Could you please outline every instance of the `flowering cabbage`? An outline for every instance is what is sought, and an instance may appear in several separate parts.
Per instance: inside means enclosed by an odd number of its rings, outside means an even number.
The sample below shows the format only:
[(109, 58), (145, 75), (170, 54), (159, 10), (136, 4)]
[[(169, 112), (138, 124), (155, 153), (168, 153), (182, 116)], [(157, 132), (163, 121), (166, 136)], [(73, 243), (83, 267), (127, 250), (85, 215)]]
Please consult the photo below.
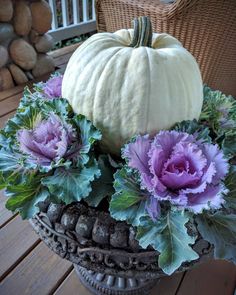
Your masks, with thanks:
[(77, 138), (76, 133), (72, 126), (62, 121), (58, 116), (53, 113), (51, 113), (48, 118), (48, 119), (38, 122), (36, 126), (32, 129), (20, 129), (17, 134), (17, 138), (20, 144), (20, 150), (25, 153), (29, 155), (28, 159), (37, 163), (43, 166), (50, 166), (52, 161), (56, 162), (60, 160), (64, 157), (67, 158), (67, 155), (69, 148), (73, 141), (75, 142)]
[(51, 78), (44, 84), (42, 89), (47, 98), (51, 99), (54, 98), (61, 97), (62, 94), (61, 93), (62, 82), (63, 76), (61, 75), (56, 75), (58, 76), (54, 76)]
[(158, 203), (167, 200), (172, 204), (180, 207), (188, 209), (196, 213), (202, 212), (203, 209), (219, 209), (224, 201), (223, 196), (224, 188), (221, 182), (225, 177), (228, 171), (228, 164), (222, 152), (217, 145), (210, 144), (197, 141), (195, 136), (183, 132), (171, 131), (161, 131), (152, 139), (147, 136), (137, 136), (134, 142), (128, 144), (123, 151), (123, 157), (125, 157), (130, 168), (137, 169), (140, 175), (141, 186), (149, 191), (151, 196), (151, 201), (148, 207), (148, 210), (153, 218), (157, 217), (159, 209)]

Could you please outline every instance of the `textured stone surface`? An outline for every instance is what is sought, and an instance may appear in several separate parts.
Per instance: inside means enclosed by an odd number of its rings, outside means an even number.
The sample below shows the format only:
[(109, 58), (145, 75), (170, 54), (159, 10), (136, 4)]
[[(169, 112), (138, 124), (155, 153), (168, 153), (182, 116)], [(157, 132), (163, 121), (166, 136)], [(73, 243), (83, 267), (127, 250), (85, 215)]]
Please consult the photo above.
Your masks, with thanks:
[(128, 246), (128, 230), (127, 226), (123, 223), (117, 223), (114, 228), (114, 234), (113, 232), (110, 236), (110, 243), (113, 247), (118, 248), (123, 248)]
[(11, 40), (16, 36), (14, 32), (13, 26), (11, 24), (5, 23), (0, 23), (0, 41), (1, 45), (4, 41), (9, 40)]
[(78, 221), (76, 225), (76, 230), (77, 234), (85, 238), (91, 238), (92, 234), (93, 225), (94, 225), (96, 219), (95, 217), (91, 217), (83, 215), (81, 215), (78, 220)]
[(63, 214), (61, 218), (61, 223), (64, 228), (68, 230), (74, 230), (78, 219), (79, 214), (77, 210), (75, 210), (72, 208), (73, 209), (69, 209), (64, 213)]
[(6, 48), (2, 46), (0, 46), (0, 68), (4, 66), (8, 61), (9, 57), (8, 52)]
[(139, 244), (137, 240), (135, 238), (136, 233), (133, 227), (130, 227), (129, 230), (129, 246), (134, 250), (132, 251), (136, 251), (142, 249)]
[(35, 44), (37, 41), (38, 43), (38, 41), (40, 37), (39, 33), (37, 32), (33, 29), (32, 29), (29, 34), (29, 39), (31, 43)]
[(97, 218), (93, 228), (92, 235), (94, 241), (99, 244), (109, 244), (109, 240), (110, 232), (109, 227), (110, 229), (110, 224), (109, 220), (105, 219)]
[(14, 83), (10, 72), (7, 68), (3, 68), (1, 69), (0, 70), (0, 91), (2, 91), (13, 87), (14, 85)]
[(36, 63), (37, 57), (36, 51), (34, 49), (29, 43), (22, 39), (17, 39), (12, 42), (10, 46), (10, 54), (13, 61), (22, 68), (26, 70), (30, 70), (33, 69)]
[(53, 58), (45, 54), (40, 54), (39, 53), (37, 62), (36, 64), (32, 71), (33, 76), (36, 78), (41, 76), (47, 73), (52, 72), (55, 70), (55, 66), (54, 63)]
[(47, 215), (49, 219), (51, 222), (55, 222), (59, 220), (60, 220), (60, 219), (64, 206), (60, 204), (55, 204), (51, 203), (48, 208)]
[(46, 35), (40, 36), (39, 35), (38, 39), (35, 44), (35, 47), (38, 52), (45, 53), (52, 49), (54, 43), (53, 40), (52, 36), (48, 34), (44, 34)]
[(43, 0), (41, 1), (31, 3), (32, 24), (33, 29), (39, 33), (42, 34), (46, 33), (51, 27), (52, 15), (50, 7), (46, 1)]
[(10, 21), (13, 15), (13, 5), (11, 0), (0, 0), (0, 22), (5, 22)]
[(27, 76), (25, 74), (18, 66), (14, 64), (10, 64), (8, 67), (14, 80), (18, 85), (21, 84), (26, 83), (28, 80)]
[(32, 21), (30, 8), (27, 2), (28, 1), (22, 0), (15, 2), (13, 21), (14, 27), (15, 32), (19, 35), (22, 36), (28, 35), (31, 29)]

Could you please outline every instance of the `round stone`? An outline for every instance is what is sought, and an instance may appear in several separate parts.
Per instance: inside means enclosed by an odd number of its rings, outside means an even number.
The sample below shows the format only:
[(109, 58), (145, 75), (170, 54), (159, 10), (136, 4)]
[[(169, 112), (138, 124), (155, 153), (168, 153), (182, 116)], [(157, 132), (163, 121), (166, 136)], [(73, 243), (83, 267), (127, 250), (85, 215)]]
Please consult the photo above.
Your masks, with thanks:
[(93, 228), (92, 235), (93, 240), (97, 243), (102, 244), (109, 244), (110, 227), (110, 223), (109, 220), (104, 219), (104, 220), (100, 218), (97, 218)]
[(45, 33), (51, 28), (52, 16), (51, 10), (49, 5), (46, 1), (42, 0), (40, 1), (31, 3), (32, 24), (33, 29), (37, 31), (38, 33), (43, 34)]
[(78, 221), (76, 225), (76, 230), (77, 234), (85, 238), (90, 238), (92, 234), (93, 225), (94, 225), (96, 219), (97, 218), (88, 216), (82, 215), (81, 215), (78, 220)]
[(52, 72), (56, 69), (55, 68), (54, 62), (52, 57), (45, 54), (39, 54), (38, 57), (37, 62), (35, 66), (32, 71), (33, 76), (36, 78), (48, 73)]
[(13, 5), (11, 0), (0, 0), (0, 22), (7, 22), (11, 20), (13, 15)]
[(52, 36), (49, 34), (45, 34), (45, 35), (38, 37), (38, 39), (36, 43), (35, 42), (35, 47), (37, 51), (41, 53), (45, 53), (49, 51), (51, 48), (52, 50), (52, 48), (54, 44)]
[(6, 90), (12, 88), (14, 85), (14, 83), (10, 72), (7, 68), (3, 68), (1, 69), (0, 70), (0, 91)]
[(14, 80), (18, 85), (26, 83), (28, 80), (27, 76), (25, 74), (18, 66), (14, 64), (10, 64), (9, 67), (8, 67), (11, 73)]
[(113, 247), (120, 248), (126, 248), (128, 245), (128, 230), (127, 226), (123, 223), (117, 223), (114, 228), (114, 232), (110, 235), (110, 243)]
[(30, 42), (34, 44), (37, 43), (40, 37), (39, 33), (32, 29), (29, 34), (29, 38)]
[(64, 228), (68, 230), (74, 230), (78, 219), (79, 214), (78, 211), (73, 209), (74, 208), (68, 208), (65, 213), (62, 215), (61, 219), (61, 223)]
[(23, 36), (28, 35), (31, 29), (32, 21), (30, 8), (28, 4), (25, 0), (20, 0), (22, 1), (17, 1), (15, 4), (14, 11), (14, 15), (13, 19), (14, 29), (17, 34), (21, 36)]
[(10, 46), (10, 54), (13, 61), (23, 69), (25, 70), (29, 70), (33, 69), (35, 65), (37, 60), (37, 56), (36, 52), (32, 46), (27, 42), (23, 39), (17, 39), (12, 42)]
[(5, 23), (0, 23), (0, 43), (2, 44), (5, 40), (9, 40), (9, 39), (11, 40), (16, 36), (14, 32), (13, 26), (11, 24)]
[(9, 57), (7, 49), (3, 46), (0, 46), (0, 68), (4, 66), (5, 66), (8, 61)]
[(63, 211), (64, 207), (62, 204), (57, 204), (51, 203), (48, 208), (47, 215), (49, 219), (51, 222), (55, 222), (59, 220)]

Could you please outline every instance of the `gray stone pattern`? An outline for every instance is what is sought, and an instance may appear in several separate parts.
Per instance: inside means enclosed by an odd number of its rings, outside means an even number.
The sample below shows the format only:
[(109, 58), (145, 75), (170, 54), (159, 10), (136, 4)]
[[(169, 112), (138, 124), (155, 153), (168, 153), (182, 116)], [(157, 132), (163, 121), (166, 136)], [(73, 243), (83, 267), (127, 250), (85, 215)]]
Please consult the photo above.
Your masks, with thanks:
[[(41, 212), (31, 219), (31, 223), (36, 231), (44, 242), (56, 253), (62, 257), (76, 264), (91, 270), (112, 275), (119, 275), (124, 277), (149, 278), (158, 278), (165, 275), (159, 267), (157, 262), (158, 252), (154, 251), (151, 246), (145, 250), (141, 248), (135, 238), (135, 229), (124, 222), (118, 222), (110, 217), (109, 213), (100, 211), (95, 208), (91, 208), (79, 203), (75, 203), (68, 205), (48, 203), (40, 203), (40, 208)], [(195, 251), (199, 253), (200, 258), (196, 261), (183, 264), (177, 271), (183, 271), (198, 263), (208, 259), (212, 256), (212, 246), (198, 235), (198, 239), (193, 247)], [(197, 232), (196, 227), (192, 224), (189, 228), (189, 232)]]

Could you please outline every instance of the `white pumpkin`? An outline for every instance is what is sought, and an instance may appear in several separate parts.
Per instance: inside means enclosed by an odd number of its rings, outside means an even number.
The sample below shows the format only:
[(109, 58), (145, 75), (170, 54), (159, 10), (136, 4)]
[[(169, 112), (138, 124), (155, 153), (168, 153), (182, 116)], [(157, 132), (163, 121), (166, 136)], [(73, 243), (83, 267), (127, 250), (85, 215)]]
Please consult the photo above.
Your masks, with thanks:
[(82, 114), (92, 121), (95, 126), (101, 130), (103, 136), (102, 145), (104, 151), (117, 154), (124, 143), (136, 134), (153, 134), (162, 129), (167, 129), (177, 122), (184, 120), (198, 119), (201, 111), (203, 98), (203, 88), (201, 74), (197, 63), (193, 56), (184, 48), (178, 40), (167, 34), (152, 34), (150, 21), (144, 17), (134, 20), (135, 28), (127, 30), (123, 29), (113, 33), (99, 33), (92, 36), (75, 51), (68, 63), (64, 76), (62, 86), (62, 96), (67, 98), (76, 113)]

